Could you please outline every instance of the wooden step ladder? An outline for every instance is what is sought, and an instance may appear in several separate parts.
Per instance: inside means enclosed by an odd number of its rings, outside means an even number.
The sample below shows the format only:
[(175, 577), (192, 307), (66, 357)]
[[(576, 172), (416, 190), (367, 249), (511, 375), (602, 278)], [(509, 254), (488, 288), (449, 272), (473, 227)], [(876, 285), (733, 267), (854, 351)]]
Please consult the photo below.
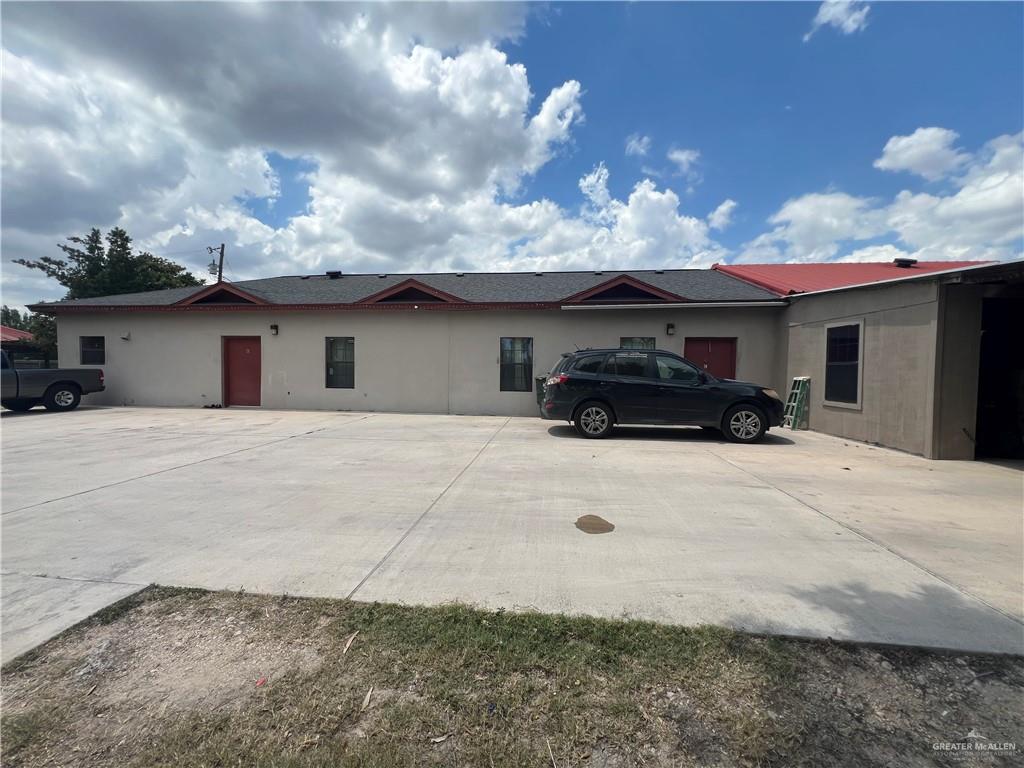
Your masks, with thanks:
[(785, 406), (784, 412), (783, 427), (788, 427), (793, 430), (806, 428), (807, 405), (810, 381), (810, 377), (794, 377)]

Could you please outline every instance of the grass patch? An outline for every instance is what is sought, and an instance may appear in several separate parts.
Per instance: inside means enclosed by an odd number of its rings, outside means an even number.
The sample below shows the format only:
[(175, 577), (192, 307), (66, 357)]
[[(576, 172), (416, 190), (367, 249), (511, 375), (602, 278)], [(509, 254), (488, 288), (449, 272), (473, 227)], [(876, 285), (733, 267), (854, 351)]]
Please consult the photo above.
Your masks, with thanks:
[(256, 766), (557, 765), (829, 765), (936, 762), (931, 743), (958, 738), (973, 726), (1006, 741), (1021, 740), (1024, 676), (1020, 659), (932, 654), (757, 637), (716, 627), (680, 628), (644, 622), (479, 610), (457, 604), (433, 608), (152, 588), (126, 599), (46, 645), (26, 661), (4, 670), (4, 706), (18, 713), (2, 721), (3, 765), (42, 765), (58, 754), (62, 765), (159, 766)]

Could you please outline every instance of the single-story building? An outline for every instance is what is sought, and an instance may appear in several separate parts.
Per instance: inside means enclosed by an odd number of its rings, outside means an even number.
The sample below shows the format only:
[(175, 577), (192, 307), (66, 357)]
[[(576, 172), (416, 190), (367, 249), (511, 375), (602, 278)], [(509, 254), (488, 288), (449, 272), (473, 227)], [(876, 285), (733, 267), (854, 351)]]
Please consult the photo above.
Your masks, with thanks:
[[(197, 406), (210, 405), (342, 410), (515, 415), (535, 415), (534, 377), (550, 369), (564, 350), (615, 346), (666, 349), (679, 353), (718, 376), (755, 381), (785, 392), (794, 376), (810, 376), (809, 427), (937, 458), (973, 458), (990, 381), (1020, 374), (1020, 355), (1009, 354), (1011, 328), (1021, 328), (1023, 262), (995, 264), (773, 265), (717, 266), (713, 269), (523, 273), (345, 274), (340, 271), (39, 304), (30, 308), (57, 316), (60, 366), (104, 366), (107, 389), (90, 402), (133, 405)], [(1017, 445), (1020, 437), (1001, 433), (990, 444)]]

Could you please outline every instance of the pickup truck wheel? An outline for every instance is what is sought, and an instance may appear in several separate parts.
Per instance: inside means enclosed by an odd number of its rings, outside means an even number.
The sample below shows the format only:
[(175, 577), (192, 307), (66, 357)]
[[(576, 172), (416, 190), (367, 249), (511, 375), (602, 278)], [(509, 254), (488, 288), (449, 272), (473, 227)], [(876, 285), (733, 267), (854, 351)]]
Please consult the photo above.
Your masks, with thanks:
[(0, 403), (5, 408), (14, 412), (26, 412), (36, 405), (36, 401), (30, 400), (7, 400)]
[(72, 383), (58, 383), (50, 387), (44, 395), (43, 402), (46, 409), (52, 411), (69, 411), (78, 407), (81, 399), (81, 391), (78, 386)]

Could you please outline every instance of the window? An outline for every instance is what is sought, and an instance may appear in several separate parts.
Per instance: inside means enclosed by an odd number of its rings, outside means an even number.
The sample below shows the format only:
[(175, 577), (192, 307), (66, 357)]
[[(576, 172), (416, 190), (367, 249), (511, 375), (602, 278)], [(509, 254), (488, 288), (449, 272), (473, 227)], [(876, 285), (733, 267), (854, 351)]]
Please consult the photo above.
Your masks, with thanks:
[(500, 337), (500, 391), (517, 391), (528, 392), (532, 391), (532, 365), (533, 339), (528, 337)]
[(645, 353), (617, 353), (610, 356), (605, 368), (605, 373), (613, 373), (620, 376), (643, 377), (647, 377), (647, 367), (648, 355)]
[(80, 364), (85, 365), (101, 365), (105, 364), (105, 337), (101, 336), (80, 336)]
[(625, 349), (655, 350), (655, 337), (620, 337), (620, 348)]
[(354, 389), (354, 337), (327, 337), (326, 342), (326, 388)]
[(862, 322), (857, 323), (826, 326), (825, 403), (843, 406), (860, 406), (860, 379)]
[(699, 374), (697, 370), (683, 361), (673, 357), (658, 355), (656, 358), (656, 366), (659, 379), (671, 381), (684, 384), (696, 384), (699, 380)]
[(578, 359), (573, 368), (574, 372), (596, 374), (600, 371), (601, 366), (604, 359), (604, 355), (592, 355)]

